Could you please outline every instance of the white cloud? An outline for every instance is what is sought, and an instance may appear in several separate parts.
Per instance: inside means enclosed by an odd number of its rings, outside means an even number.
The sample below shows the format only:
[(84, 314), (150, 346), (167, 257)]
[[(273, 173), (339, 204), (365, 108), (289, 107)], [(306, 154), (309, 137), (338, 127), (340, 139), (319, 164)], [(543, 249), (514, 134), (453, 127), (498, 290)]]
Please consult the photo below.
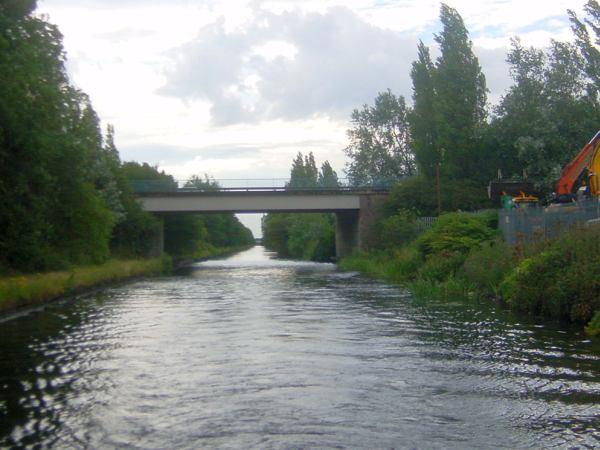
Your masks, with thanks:
[(347, 8), (337, 7), (321, 13), (286, 12), (275, 14), (262, 10), (257, 11), (251, 21), (238, 31), (226, 32), (223, 20), (204, 27), (193, 41), (186, 44), (173, 53), (174, 64), (167, 73), (167, 83), (159, 92), (184, 99), (201, 99), (211, 102), (214, 124), (221, 125), (243, 122), (255, 123), (278, 118), (293, 120), (322, 116), (346, 119), (353, 109), (373, 99), (377, 93), (388, 88), (405, 95), (410, 95), (410, 66), (416, 51), (416, 38), (372, 26)]

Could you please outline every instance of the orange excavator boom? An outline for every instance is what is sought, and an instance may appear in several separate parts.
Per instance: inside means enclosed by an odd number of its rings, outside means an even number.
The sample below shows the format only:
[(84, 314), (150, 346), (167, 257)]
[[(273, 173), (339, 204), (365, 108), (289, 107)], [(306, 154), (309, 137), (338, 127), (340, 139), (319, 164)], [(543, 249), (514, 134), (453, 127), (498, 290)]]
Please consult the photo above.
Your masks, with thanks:
[(571, 194), (574, 186), (583, 171), (590, 166), (595, 159), (600, 147), (600, 130), (596, 134), (565, 167), (561, 170), (561, 176), (557, 184), (556, 190), (558, 195)]

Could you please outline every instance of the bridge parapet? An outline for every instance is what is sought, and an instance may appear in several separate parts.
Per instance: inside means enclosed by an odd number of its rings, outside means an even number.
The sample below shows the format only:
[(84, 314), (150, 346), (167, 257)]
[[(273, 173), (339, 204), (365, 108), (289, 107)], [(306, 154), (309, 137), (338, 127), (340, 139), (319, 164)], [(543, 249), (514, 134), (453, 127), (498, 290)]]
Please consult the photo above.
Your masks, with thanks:
[(292, 184), (289, 179), (277, 178), (279, 179), (233, 179), (209, 180), (196, 183), (186, 180), (163, 179), (157, 180), (132, 180), (131, 183), (134, 193), (142, 195), (154, 193), (193, 192), (307, 192), (388, 192), (397, 181), (385, 180), (357, 185), (351, 183), (349, 179), (339, 179), (337, 183), (328, 183), (321, 185), (316, 185), (309, 183), (296, 182)]

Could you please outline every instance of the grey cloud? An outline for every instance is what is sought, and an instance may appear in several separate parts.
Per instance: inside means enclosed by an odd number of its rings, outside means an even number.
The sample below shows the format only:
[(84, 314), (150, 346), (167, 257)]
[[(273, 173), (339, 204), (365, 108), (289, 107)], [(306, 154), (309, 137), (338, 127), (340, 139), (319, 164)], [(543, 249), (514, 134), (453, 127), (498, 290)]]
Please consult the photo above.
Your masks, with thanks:
[(106, 39), (113, 42), (120, 42), (129, 40), (146, 38), (150, 36), (156, 35), (158, 32), (154, 30), (142, 29), (121, 29), (116, 31), (99, 34), (98, 33), (95, 37), (102, 39)]
[[(346, 8), (337, 6), (323, 14), (313, 13), (287, 12), (279, 15), (257, 10), (253, 21), (240, 30), (226, 32), (222, 21), (202, 28), (195, 40), (178, 49), (172, 54), (173, 66), (167, 74), (167, 82), (159, 93), (185, 99), (202, 99), (212, 102), (212, 116), (214, 124), (222, 125), (241, 122), (255, 122), (278, 118), (292, 120), (324, 115), (338, 119), (348, 119), (352, 109), (371, 102), (377, 93), (388, 88), (407, 97), (411, 96), (410, 67), (416, 53), (416, 38), (395, 32), (374, 27)], [(294, 59), (279, 57), (271, 60), (252, 53), (253, 49), (272, 41), (285, 41), (298, 50)], [(244, 81), (248, 75), (256, 76), (259, 80), (254, 87), (245, 86)]]
[(157, 164), (160, 162), (167, 164), (175, 164), (188, 161), (196, 157), (200, 157), (204, 159), (233, 159), (245, 156), (249, 156), (259, 154), (261, 149), (255, 146), (221, 145), (194, 148), (153, 144), (146, 145), (119, 146), (121, 157), (124, 161), (142, 161), (151, 164)]
[(490, 91), (490, 101), (497, 101), (511, 85), (511, 81), (509, 71), (509, 67), (506, 60), (508, 49), (504, 48), (488, 49), (475, 48), (474, 51), (478, 58), (483, 71), (486, 77), (487, 86)]
[(53, 0), (49, 1), (45, 0), (38, 0), (38, 6), (46, 6), (47, 3), (51, 3), (53, 7), (72, 7), (98, 9), (118, 9), (136, 7), (142, 7), (163, 6), (166, 4), (173, 6), (193, 6), (204, 5), (209, 6), (214, 5), (216, 0), (169, 0), (168, 2), (164, 0)]

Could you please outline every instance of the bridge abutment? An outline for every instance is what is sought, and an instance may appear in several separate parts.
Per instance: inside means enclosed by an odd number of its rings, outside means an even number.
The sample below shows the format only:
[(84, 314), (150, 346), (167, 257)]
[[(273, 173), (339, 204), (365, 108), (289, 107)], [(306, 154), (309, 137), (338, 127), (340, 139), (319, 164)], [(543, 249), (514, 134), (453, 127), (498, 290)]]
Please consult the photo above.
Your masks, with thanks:
[(381, 218), (383, 209), (382, 206), (386, 196), (373, 194), (360, 196), (360, 209), (352, 211), (344, 211), (336, 213), (336, 257), (339, 259), (349, 256), (356, 250), (368, 250), (377, 240), (375, 223)]

